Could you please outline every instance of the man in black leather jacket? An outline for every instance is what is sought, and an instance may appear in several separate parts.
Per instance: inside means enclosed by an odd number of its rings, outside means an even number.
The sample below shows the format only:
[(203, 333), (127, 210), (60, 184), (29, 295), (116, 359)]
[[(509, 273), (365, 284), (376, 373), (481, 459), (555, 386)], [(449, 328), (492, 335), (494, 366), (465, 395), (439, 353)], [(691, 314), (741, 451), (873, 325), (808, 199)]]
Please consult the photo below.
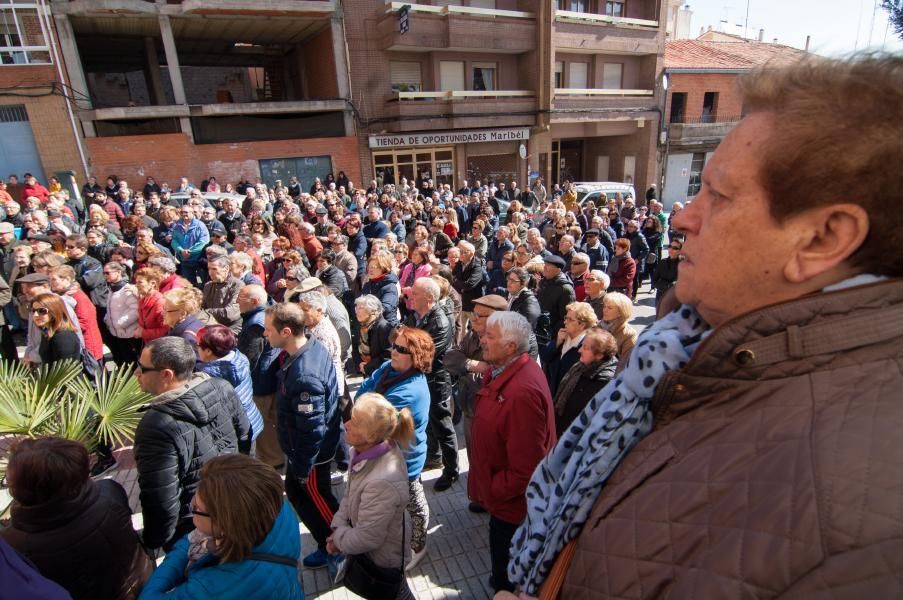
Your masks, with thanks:
[(450, 374), (443, 365), (443, 359), (446, 351), (452, 346), (454, 329), (444, 309), (438, 304), (440, 289), (437, 283), (430, 278), (424, 277), (417, 280), (412, 289), (412, 300), (414, 311), (408, 318), (405, 324), (426, 331), (433, 339), (436, 350), (431, 372), (428, 377), (431, 401), (429, 419), (427, 460), (425, 469), (442, 467), (443, 473), (433, 486), (436, 491), (443, 491), (450, 488), (458, 479), (458, 445), (451, 414), (451, 397), (452, 387)]

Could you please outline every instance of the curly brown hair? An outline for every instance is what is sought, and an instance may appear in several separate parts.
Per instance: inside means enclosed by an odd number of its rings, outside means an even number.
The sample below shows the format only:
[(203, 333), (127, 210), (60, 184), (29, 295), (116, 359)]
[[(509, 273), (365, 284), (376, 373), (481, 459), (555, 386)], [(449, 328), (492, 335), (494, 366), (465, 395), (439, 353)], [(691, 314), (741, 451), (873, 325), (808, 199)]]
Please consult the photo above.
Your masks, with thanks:
[(395, 344), (400, 340), (404, 340), (412, 358), (414, 368), (422, 373), (427, 374), (431, 372), (433, 359), (435, 355), (435, 345), (431, 336), (422, 330), (411, 327), (401, 326), (396, 330)]

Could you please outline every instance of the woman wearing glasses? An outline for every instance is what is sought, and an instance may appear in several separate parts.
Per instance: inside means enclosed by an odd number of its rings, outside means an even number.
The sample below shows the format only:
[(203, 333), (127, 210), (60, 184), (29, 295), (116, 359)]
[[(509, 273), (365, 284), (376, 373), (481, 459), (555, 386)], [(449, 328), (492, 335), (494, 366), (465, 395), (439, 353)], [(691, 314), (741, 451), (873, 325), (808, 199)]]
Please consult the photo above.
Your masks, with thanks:
[(557, 339), (548, 343), (541, 354), (542, 363), (553, 397), (557, 392), (558, 386), (566, 373), (580, 358), (580, 349), (587, 331), (598, 323), (595, 313), (590, 305), (584, 302), (573, 302), (567, 306), (562, 328), (558, 332)]
[(406, 570), (412, 570), (423, 558), (426, 552), (426, 532), (429, 519), (429, 509), (420, 478), (426, 459), (427, 443), (427, 426), (429, 418), (430, 398), (426, 375), (431, 371), (435, 348), (432, 337), (422, 330), (404, 326), (399, 326), (391, 351), (391, 360), (385, 363), (363, 381), (358, 391), (358, 397), (368, 392), (381, 394), (398, 410), (409, 409), (414, 419), (414, 443), (404, 452), (408, 474), (410, 497), (407, 509), (411, 516), (411, 546), (413, 556)]
[(651, 274), (651, 280), (652, 286), (656, 291), (656, 298), (655, 303), (656, 309), (658, 309), (665, 294), (676, 282), (678, 277), (679, 254), (682, 249), (682, 242), (675, 240), (670, 242), (668, 249), (668, 256), (659, 262)]
[(48, 365), (61, 360), (72, 360), (81, 361), (82, 346), (76, 331), (76, 326), (72, 321), (61, 298), (55, 294), (49, 293), (43, 293), (34, 298), (31, 307), (31, 320), (41, 333), (41, 339), (39, 347), (39, 353), (42, 364)]
[(260, 461), (241, 454), (229, 454), (210, 459), (201, 470), (198, 487), (190, 506), (195, 530), (178, 541), (145, 585), (139, 600), (205, 598), (231, 599), (270, 598), (302, 600), (304, 596), (297, 572), (297, 563), (301, 548), (298, 520), (291, 506), (283, 497), (283, 483), (277, 472)]

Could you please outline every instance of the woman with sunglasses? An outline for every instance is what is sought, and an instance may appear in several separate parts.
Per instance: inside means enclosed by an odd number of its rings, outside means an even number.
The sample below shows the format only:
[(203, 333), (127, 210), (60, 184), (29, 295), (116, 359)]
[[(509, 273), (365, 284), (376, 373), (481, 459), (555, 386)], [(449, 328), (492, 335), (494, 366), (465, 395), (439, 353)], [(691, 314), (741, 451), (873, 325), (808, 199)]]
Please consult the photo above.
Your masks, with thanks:
[(200, 471), (200, 480), (190, 507), (195, 530), (178, 541), (145, 585), (139, 600), (216, 598), (223, 600), (258, 598), (276, 598), (288, 600), (302, 600), (304, 596), (298, 574), (297, 563), (301, 548), (298, 520), (291, 506), (283, 497), (283, 483), (277, 472), (271, 467), (253, 458), (240, 454), (227, 454), (210, 459)]
[(430, 396), (426, 376), (431, 371), (435, 348), (432, 337), (426, 331), (400, 325), (391, 348), (391, 358), (363, 381), (357, 393), (358, 397), (371, 391), (382, 395), (398, 410), (409, 409), (414, 419), (414, 442), (404, 453), (408, 474), (410, 497), (407, 509), (411, 516), (411, 548), (414, 555), (406, 568), (410, 571), (424, 558), (426, 550), (426, 535), (429, 518), (429, 510), (420, 478), (426, 459), (427, 444), (426, 440), (430, 406)]
[(41, 364), (48, 365), (61, 360), (74, 360), (81, 362), (82, 344), (76, 332), (76, 326), (72, 321), (61, 298), (55, 294), (49, 293), (43, 293), (34, 298), (31, 307), (31, 320), (41, 333), (41, 338), (39, 349)]
[(674, 240), (669, 243), (668, 250), (668, 256), (662, 260), (658, 262), (651, 274), (651, 283), (656, 292), (655, 307), (658, 309), (665, 294), (676, 282), (678, 277), (678, 267), (680, 260), (679, 256), (682, 249), (682, 244), (679, 240)]

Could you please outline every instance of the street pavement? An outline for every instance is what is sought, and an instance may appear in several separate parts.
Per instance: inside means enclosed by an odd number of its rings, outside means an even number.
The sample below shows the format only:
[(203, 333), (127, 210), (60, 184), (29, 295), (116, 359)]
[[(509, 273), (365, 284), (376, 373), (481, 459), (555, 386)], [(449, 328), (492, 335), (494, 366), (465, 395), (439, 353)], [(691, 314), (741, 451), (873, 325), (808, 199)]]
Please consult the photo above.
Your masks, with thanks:
[[(428, 531), (428, 553), (420, 565), (408, 574), (409, 586), (419, 600), (436, 599), (490, 599), (493, 594), (488, 582), (490, 570), (488, 543), (488, 515), (471, 513), (468, 509), (467, 487), (468, 465), (466, 450), (462, 447), (459, 453), (461, 472), (460, 480), (448, 491), (437, 493), (432, 490), (433, 481), (440, 476), (441, 470), (426, 471), (422, 477), (430, 510), (430, 521)], [(118, 468), (106, 476), (120, 482), (127, 491), (133, 513), (133, 524), (138, 531), (143, 527), (136, 472), (130, 446), (116, 451)], [(342, 587), (331, 585), (325, 569), (312, 570), (300, 568), (306, 598), (329, 600), (342, 600), (360, 598)], [(654, 295), (640, 292), (631, 324), (639, 331), (654, 321)], [(303, 556), (315, 550), (316, 545), (312, 537), (302, 525)], [(334, 490), (337, 498), (341, 498), (344, 492), (344, 482), (337, 473), (333, 478)], [(353, 390), (361, 383), (359, 378), (349, 381)], [(463, 446), (464, 435), (459, 426), (458, 439)]]

